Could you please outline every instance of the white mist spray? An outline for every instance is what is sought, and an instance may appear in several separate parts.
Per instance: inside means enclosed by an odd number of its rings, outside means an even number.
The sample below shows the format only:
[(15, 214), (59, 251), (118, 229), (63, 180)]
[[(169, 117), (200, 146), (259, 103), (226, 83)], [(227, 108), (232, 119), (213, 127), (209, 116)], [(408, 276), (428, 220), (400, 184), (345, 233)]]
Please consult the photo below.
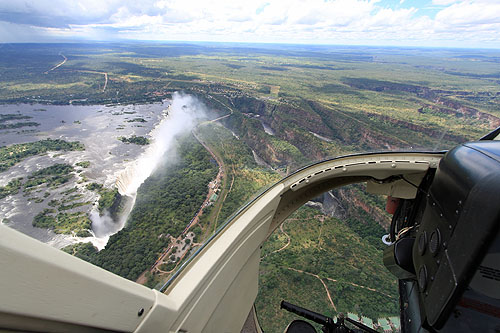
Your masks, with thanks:
[(205, 107), (195, 97), (175, 92), (173, 95), (172, 103), (164, 113), (164, 117), (156, 127), (151, 131), (151, 142), (137, 160), (127, 166), (126, 169), (119, 173), (116, 182), (117, 187), (120, 194), (125, 197), (126, 202), (118, 221), (112, 219), (109, 213), (105, 212), (101, 217), (96, 211), (91, 214), (92, 226), (93, 231), (96, 237), (105, 239), (107, 243), (108, 237), (122, 229), (134, 205), (138, 189), (143, 182), (155, 171), (158, 166), (162, 164), (166, 152), (172, 149), (174, 143), (177, 136), (187, 133), (192, 130), (198, 121), (205, 116)]

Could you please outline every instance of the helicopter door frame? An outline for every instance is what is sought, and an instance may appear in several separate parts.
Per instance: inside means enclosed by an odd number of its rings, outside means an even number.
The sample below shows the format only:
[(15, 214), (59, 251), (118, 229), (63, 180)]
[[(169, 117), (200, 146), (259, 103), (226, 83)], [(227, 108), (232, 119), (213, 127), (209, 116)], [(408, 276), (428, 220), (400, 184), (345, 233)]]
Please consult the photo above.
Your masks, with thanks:
[(46, 326), (51, 331), (64, 332), (70, 326), (74, 332), (114, 331), (129, 332), (190, 332), (213, 331), (235, 332), (240, 330), (251, 311), (258, 291), (258, 276), (261, 245), (286, 218), (306, 202), (322, 193), (344, 185), (367, 181), (367, 190), (372, 193), (384, 194), (402, 198), (415, 198), (416, 188), (429, 168), (436, 168), (445, 152), (388, 152), (346, 156), (319, 162), (299, 170), (275, 184), (234, 214), (181, 268), (164, 286), (160, 292), (146, 288), (33, 239), (0, 224), (0, 262), (2, 269), (0, 284), (0, 327), (29, 330)]

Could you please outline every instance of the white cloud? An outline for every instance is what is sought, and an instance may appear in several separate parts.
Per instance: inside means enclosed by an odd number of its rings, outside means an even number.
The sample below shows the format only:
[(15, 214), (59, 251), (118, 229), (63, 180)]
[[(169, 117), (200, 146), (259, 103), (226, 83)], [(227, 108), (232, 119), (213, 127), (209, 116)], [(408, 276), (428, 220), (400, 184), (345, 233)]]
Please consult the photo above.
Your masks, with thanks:
[(465, 46), (471, 42), (481, 45), (486, 42), (491, 47), (500, 47), (500, 4), (498, 0), (432, 0), (438, 11), (434, 19), (419, 14), (419, 8), (401, 8), (396, 5), (391, 8), (377, 0), (311, 0), (307, 1), (295, 0), (141, 0), (79, 0), (74, 2), (65, 0), (28, 0), (23, 2), (0, 0), (0, 23), (9, 30), (0, 33), (0, 38), (5, 39), (14, 28), (26, 38), (31, 31), (38, 36), (32, 41), (40, 40), (41, 35), (47, 38), (56, 37), (103, 39), (123, 38), (140, 39), (287, 42), (374, 44), (391, 44), (448, 45)]
[(474, 2), (470, 1), (465, 1), (463, 2), (457, 3), (442, 10), (436, 16), (436, 21), (450, 27), (450, 29), (454, 26), (462, 27), (467, 26), (477, 27), (481, 30), (480, 26), (484, 24), (500, 24), (500, 3), (491, 1), (478, 1)]
[(440, 5), (446, 6), (457, 2), (459, 0), (432, 0), (432, 4), (434, 5), (438, 5), (442, 6)]

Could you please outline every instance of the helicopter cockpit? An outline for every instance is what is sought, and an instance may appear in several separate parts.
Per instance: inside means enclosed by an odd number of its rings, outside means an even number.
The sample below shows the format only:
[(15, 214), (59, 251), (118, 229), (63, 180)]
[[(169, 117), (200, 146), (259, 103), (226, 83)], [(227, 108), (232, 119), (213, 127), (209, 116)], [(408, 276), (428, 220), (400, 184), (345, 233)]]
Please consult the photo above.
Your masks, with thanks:
[[(351, 155), (319, 162), (299, 170), (270, 187), (238, 211), (207, 240), (158, 291), (134, 283), (28, 237), (4, 226), (0, 226), (0, 261), (3, 267), (0, 282), (0, 326), (9, 330), (67, 332), (260, 332), (254, 305), (258, 290), (258, 274), (261, 246), (276, 228), (293, 212), (309, 200), (328, 190), (358, 182), (366, 182), (368, 192), (388, 195), (394, 214), (384, 256), (384, 264), (399, 280), (401, 321), (403, 332), (493, 331), (500, 328), (498, 290), (499, 222), (500, 146), (496, 140), (500, 128), (478, 141), (461, 145), (447, 152), (389, 152)], [(347, 332), (352, 329), (370, 331), (347, 320), (356, 327), (348, 328), (340, 315), (336, 323), (332, 319), (283, 301), (281, 306), (308, 319), (322, 322), (324, 332)], [(288, 332), (308, 332), (308, 324), (302, 321), (289, 326)]]

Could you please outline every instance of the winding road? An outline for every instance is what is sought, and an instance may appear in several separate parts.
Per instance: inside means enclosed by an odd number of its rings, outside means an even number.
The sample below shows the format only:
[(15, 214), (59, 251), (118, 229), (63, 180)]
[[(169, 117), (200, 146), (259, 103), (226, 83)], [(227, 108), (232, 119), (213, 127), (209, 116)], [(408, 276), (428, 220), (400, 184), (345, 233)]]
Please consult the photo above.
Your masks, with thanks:
[[(67, 70), (70, 71), (86, 73), (99, 74), (104, 75), (105, 80), (102, 92), (105, 92), (108, 82), (108, 74), (107, 72), (103, 72), (88, 70)], [(68, 59), (67, 58), (66, 56), (61, 53), (59, 53), (64, 59), (64, 60), (47, 71), (43, 73), (46, 74), (58, 68), (66, 63)]]
[(323, 285), (327, 294), (327, 296), (333, 309), (337, 312), (337, 309), (331, 297), (331, 295), (328, 288), (322, 279), (317, 275), (312, 273), (297, 269), (289, 267), (285, 267), (289, 270), (309, 275), (314, 277), (318, 279)]

